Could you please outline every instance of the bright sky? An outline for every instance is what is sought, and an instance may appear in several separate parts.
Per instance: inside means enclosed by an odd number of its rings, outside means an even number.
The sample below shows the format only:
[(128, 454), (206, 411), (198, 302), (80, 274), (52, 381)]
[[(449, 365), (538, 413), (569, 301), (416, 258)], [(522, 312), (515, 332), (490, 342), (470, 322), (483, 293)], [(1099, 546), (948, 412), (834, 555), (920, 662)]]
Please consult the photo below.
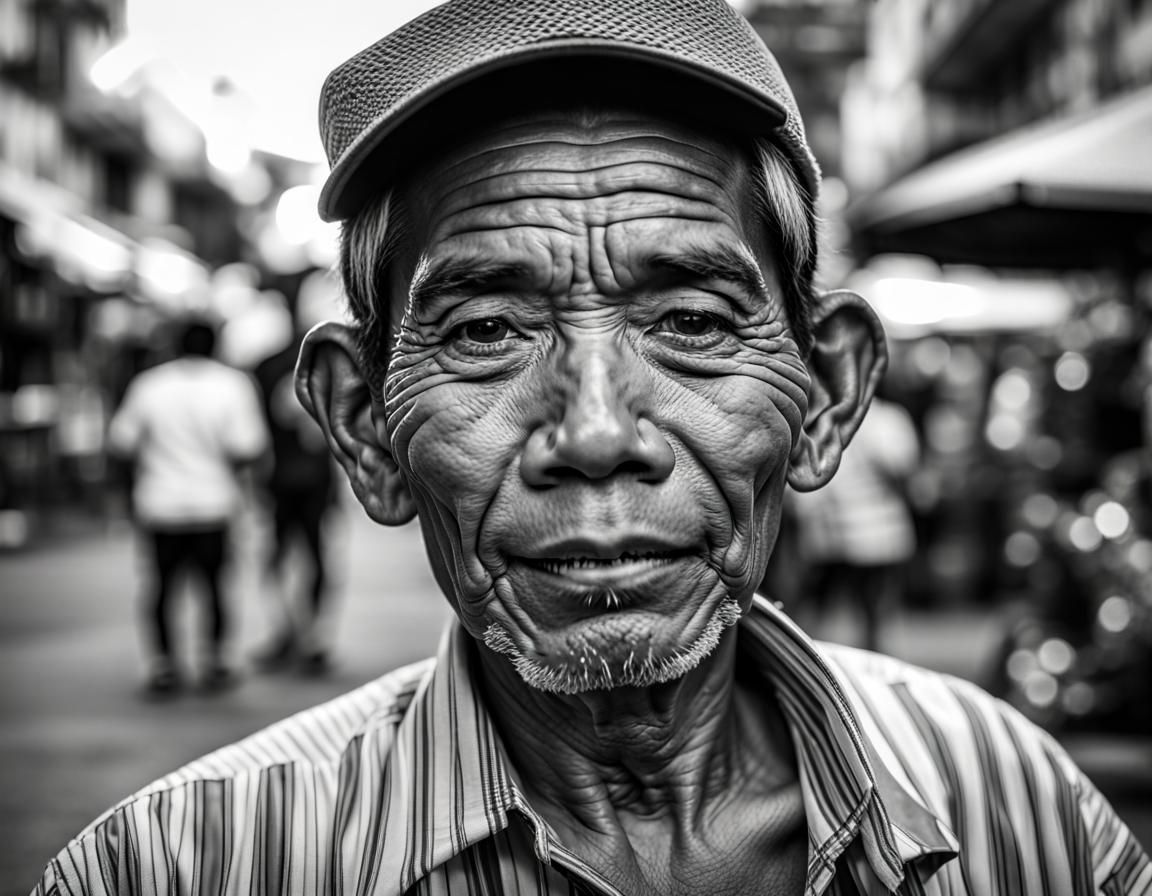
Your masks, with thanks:
[(226, 75), (251, 96), (256, 112), (252, 127), (253, 141), (261, 148), (298, 158), (323, 159), (316, 123), (319, 91), (325, 75), (337, 64), (412, 17), (438, 4), (439, 0), (189, 0), (127, 0), (128, 35), (145, 43), (159, 58), (168, 60), (192, 77), (209, 84), (216, 76)]

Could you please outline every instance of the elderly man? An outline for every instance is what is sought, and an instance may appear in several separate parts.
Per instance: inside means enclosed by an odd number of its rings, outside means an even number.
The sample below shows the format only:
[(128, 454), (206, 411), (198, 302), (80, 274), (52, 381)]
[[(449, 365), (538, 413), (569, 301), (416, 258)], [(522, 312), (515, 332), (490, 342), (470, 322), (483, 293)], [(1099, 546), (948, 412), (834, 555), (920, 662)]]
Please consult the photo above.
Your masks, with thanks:
[(189, 766), (127, 800), (80, 835), (50, 866), (42, 887), (56, 893), (750, 893), (1063, 894), (1152, 892), (1152, 868), (1129, 832), (1052, 740), (973, 687), (870, 654), (814, 644), (770, 603), (754, 595), (774, 539), (784, 483), (808, 490), (827, 482), (865, 410), (883, 363), (883, 336), (865, 302), (848, 292), (813, 297), (815, 168), (783, 77), (750, 28), (720, 0), (453, 0), (367, 49), (333, 73), (325, 88), (321, 123), (333, 166), (321, 212), (344, 223), (342, 269), (356, 325), (324, 324), (309, 335), (298, 368), (297, 387), (371, 518), (389, 526), (419, 519), (435, 576), (458, 616), (435, 659), (399, 671)]

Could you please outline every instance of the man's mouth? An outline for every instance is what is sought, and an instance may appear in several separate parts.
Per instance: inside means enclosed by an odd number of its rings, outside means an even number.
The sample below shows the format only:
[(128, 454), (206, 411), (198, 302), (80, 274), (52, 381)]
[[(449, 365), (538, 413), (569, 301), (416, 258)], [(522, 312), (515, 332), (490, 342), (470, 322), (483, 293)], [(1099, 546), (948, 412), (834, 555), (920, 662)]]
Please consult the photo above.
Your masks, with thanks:
[(603, 572), (612, 574), (640, 572), (671, 563), (685, 556), (685, 551), (661, 550), (657, 551), (626, 551), (615, 557), (576, 556), (556, 557), (522, 558), (527, 565), (557, 575), (564, 576), (582, 572)]

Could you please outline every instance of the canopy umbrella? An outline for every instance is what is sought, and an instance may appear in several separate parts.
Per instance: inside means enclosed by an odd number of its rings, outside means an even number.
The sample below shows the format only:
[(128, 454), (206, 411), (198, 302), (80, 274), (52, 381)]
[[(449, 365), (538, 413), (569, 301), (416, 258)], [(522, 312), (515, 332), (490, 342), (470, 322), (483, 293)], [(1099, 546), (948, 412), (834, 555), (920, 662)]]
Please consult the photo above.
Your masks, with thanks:
[(970, 263), (1001, 267), (1064, 269), (1107, 266), (1127, 269), (1152, 265), (1152, 90), (1149, 86), (1082, 113), (1034, 125), (938, 159), (853, 205), (847, 214), (857, 248), (865, 256), (885, 252), (909, 252), (927, 255), (942, 263)]

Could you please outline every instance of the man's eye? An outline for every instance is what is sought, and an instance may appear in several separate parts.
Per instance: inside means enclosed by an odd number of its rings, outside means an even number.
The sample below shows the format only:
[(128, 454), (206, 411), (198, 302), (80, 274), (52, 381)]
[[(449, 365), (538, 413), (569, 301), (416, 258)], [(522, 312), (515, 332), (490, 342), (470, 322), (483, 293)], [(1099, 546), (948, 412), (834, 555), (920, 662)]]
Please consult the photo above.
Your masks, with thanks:
[(494, 318), (486, 318), (468, 321), (458, 328), (459, 335), (471, 342), (485, 344), (496, 343), (508, 337), (511, 328), (504, 321)]
[(689, 311), (676, 311), (667, 315), (664, 319), (667, 329), (680, 336), (697, 337), (708, 335), (716, 331), (719, 326), (718, 320), (713, 316), (705, 313)]

